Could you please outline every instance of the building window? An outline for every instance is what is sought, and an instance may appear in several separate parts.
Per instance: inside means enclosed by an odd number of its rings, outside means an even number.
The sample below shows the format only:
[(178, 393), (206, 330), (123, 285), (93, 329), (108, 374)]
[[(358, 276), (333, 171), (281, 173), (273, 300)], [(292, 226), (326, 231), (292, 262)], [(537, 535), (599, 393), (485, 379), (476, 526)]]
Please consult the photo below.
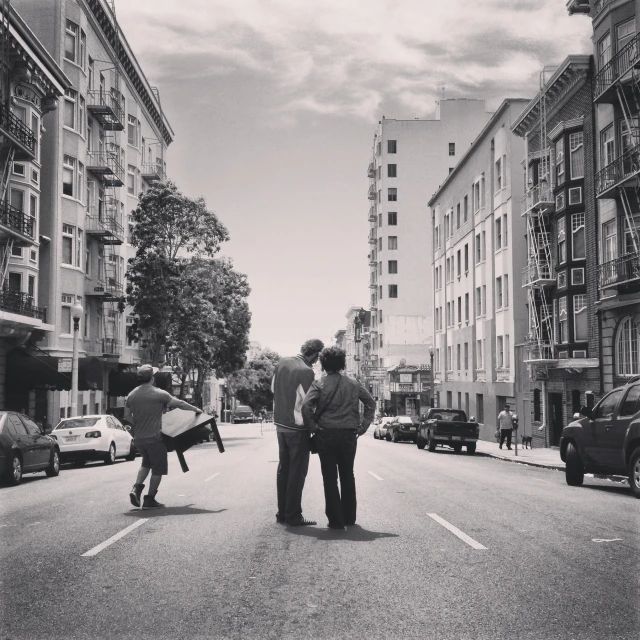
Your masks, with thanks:
[(475, 238), (475, 261), (476, 265), (480, 263), (481, 261), (481, 237), (479, 233), (478, 233)]
[(573, 187), (568, 190), (568, 203), (571, 207), (571, 205), (577, 205), (582, 203), (582, 187)]
[(128, 144), (137, 147), (139, 146), (139, 138), (140, 124), (138, 120), (133, 116), (129, 114), (128, 117), (127, 136), (128, 140)]
[(567, 297), (563, 297), (558, 299), (558, 327), (559, 331), (558, 336), (558, 341), (561, 343), (565, 343), (569, 342), (568, 329), (567, 302)]
[(564, 161), (564, 138), (561, 137), (555, 144), (555, 163), (556, 181), (556, 185), (560, 185), (564, 183), (565, 178)]
[(495, 192), (499, 192), (502, 188), (502, 162), (500, 157), (495, 163)]
[(599, 70), (601, 70), (604, 66), (610, 62), (612, 54), (611, 47), (611, 35), (609, 31), (598, 43), (598, 52)]
[(458, 250), (457, 253), (457, 275), (459, 279), (461, 276), (461, 250)]
[(395, 164), (388, 164), (387, 167), (387, 177), (392, 178), (398, 177), (397, 176), (397, 165)]
[(64, 58), (72, 62), (77, 62), (78, 54), (79, 30), (78, 25), (68, 20), (66, 21), (65, 44)]
[(572, 256), (574, 260), (581, 260), (586, 258), (585, 233), (585, 213), (579, 213), (575, 214), (572, 214), (571, 218), (572, 232)]
[(449, 143), (448, 148), (449, 146), (449, 156), (455, 156), (455, 143)]
[(9, 291), (14, 292), (22, 292), (22, 274), (17, 272), (9, 272), (8, 277), (8, 285)]
[(397, 153), (397, 141), (395, 140), (388, 140), (387, 143), (387, 153), (393, 153), (393, 154)]
[(395, 284), (390, 284), (388, 289), (389, 293), (389, 298), (397, 298), (398, 296), (398, 286)]
[(467, 222), (468, 218), (468, 195), (464, 195), (463, 206), (463, 219), (465, 223)]
[(12, 170), (14, 175), (25, 177), (25, 165), (20, 163), (15, 163), (13, 164), (13, 168)]
[(587, 298), (585, 294), (573, 295), (574, 327), (574, 342), (587, 340), (588, 336)]
[(501, 309), (503, 306), (503, 294), (502, 281), (502, 277), (496, 277), (496, 309)]
[(473, 202), (474, 214), (477, 214), (480, 210), (481, 204), (480, 200), (481, 196), (480, 191), (480, 181), (478, 181), (473, 184), (472, 190)]
[(571, 284), (576, 286), (585, 285), (584, 269), (582, 268), (571, 268)]
[(631, 19), (616, 26), (616, 40), (617, 38), (616, 49), (618, 54), (631, 40), (635, 34), (635, 20)]
[(627, 317), (621, 323), (617, 333), (616, 342), (617, 376), (623, 376), (637, 375), (640, 374), (638, 348), (638, 330), (631, 317)]
[(464, 342), (464, 369), (468, 371), (469, 365), (469, 346), (468, 342)]
[(509, 246), (508, 245), (508, 219), (507, 214), (503, 214), (502, 219), (502, 239), (503, 247)]
[(461, 367), (461, 345), (457, 343), (456, 348), (456, 367), (457, 371), (460, 371)]
[(397, 201), (397, 188), (388, 188), (388, 201)]
[(458, 324), (460, 325), (462, 322), (462, 300), (461, 296), (458, 296), (457, 300), (458, 316)]
[(486, 259), (486, 232), (482, 231), (481, 235), (482, 241), (482, 248), (481, 246), (482, 252), (482, 260), (485, 261)]
[(505, 368), (510, 369), (510, 337), (508, 334), (504, 336), (504, 363)]
[(483, 398), (483, 394), (476, 394), (476, 418), (479, 424), (484, 424), (484, 411)]
[(465, 274), (468, 273), (469, 269), (469, 247), (468, 243), (466, 243), (464, 249), (464, 266)]
[(565, 206), (565, 194), (564, 190), (562, 191), (556, 195), (555, 200), (555, 205), (556, 211), (564, 210)]
[(465, 321), (468, 325), (469, 319), (469, 310), (470, 312), (469, 306), (470, 308), (469, 299), (469, 293), (465, 293)]
[(388, 249), (391, 250), (397, 250), (398, 246), (398, 240), (397, 236), (389, 236), (388, 239)]
[(557, 231), (558, 253), (558, 260), (560, 264), (565, 263), (567, 259), (566, 242), (566, 221), (565, 217), (560, 217), (557, 222)]
[(486, 285), (482, 285), (482, 305), (483, 315), (486, 315), (487, 304), (486, 301)]
[(397, 226), (397, 212), (388, 212), (388, 225), (391, 226)]
[(62, 264), (77, 266), (81, 266), (82, 262), (82, 246), (83, 234), (82, 230), (67, 224), (63, 224), (62, 229)]
[(477, 287), (476, 290), (475, 296), (476, 308), (476, 317), (481, 317), (482, 315), (482, 310), (481, 291), (481, 287)]
[(381, 237), (379, 238), (378, 239), (378, 251), (382, 251), (382, 237)]
[(503, 336), (497, 336), (496, 341), (496, 365), (499, 369), (504, 367), (504, 353)]
[(613, 125), (611, 125), (601, 131), (601, 168), (604, 168), (614, 162), (615, 158), (615, 146)]
[(558, 288), (565, 288), (567, 285), (567, 272), (564, 270), (557, 273), (557, 284)]
[(452, 347), (448, 345), (447, 350), (447, 355), (446, 370), (448, 371), (452, 371), (453, 369), (452, 354)]
[(62, 293), (61, 298), (62, 305), (61, 312), (61, 334), (72, 334), (72, 328), (71, 307), (74, 303), (74, 295), (70, 294)]
[(391, 274), (396, 274), (398, 273), (397, 260), (389, 260), (388, 263), (388, 273)]
[(582, 178), (584, 177), (584, 155), (583, 132), (577, 132), (569, 135), (570, 161), (571, 180)]
[(69, 196), (73, 197), (74, 195), (76, 163), (76, 159), (68, 155), (64, 155), (63, 160), (63, 194)]
[(502, 221), (500, 217), (497, 217), (495, 221), (495, 234), (496, 250), (500, 250), (502, 247)]
[(478, 339), (476, 342), (476, 369), (483, 369), (483, 350), (482, 339)]
[(135, 172), (136, 168), (132, 165), (128, 165), (127, 182), (127, 190), (128, 194), (132, 195), (136, 195), (136, 177)]

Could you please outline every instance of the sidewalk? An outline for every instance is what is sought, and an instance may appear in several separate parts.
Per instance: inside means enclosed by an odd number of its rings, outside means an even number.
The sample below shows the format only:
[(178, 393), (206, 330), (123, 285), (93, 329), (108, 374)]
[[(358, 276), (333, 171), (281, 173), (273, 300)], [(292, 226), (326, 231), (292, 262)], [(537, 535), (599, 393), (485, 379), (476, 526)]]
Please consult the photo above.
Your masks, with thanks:
[(499, 459), (539, 467), (564, 471), (565, 467), (565, 463), (560, 459), (560, 453), (558, 449), (539, 448), (533, 449), (524, 449), (518, 444), (518, 456), (515, 455), (515, 443), (512, 443), (512, 449), (508, 450), (505, 444), (501, 450), (497, 442), (479, 441), (477, 443), (476, 452), (481, 455), (485, 455)]

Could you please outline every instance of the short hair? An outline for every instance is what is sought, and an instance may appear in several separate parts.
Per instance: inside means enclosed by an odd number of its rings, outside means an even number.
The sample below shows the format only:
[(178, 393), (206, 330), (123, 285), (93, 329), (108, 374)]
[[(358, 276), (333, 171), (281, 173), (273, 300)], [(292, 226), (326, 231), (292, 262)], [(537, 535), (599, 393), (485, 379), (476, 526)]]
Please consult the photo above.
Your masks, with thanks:
[(320, 355), (320, 360), (323, 370), (328, 373), (333, 373), (342, 371), (346, 365), (346, 351), (336, 346), (331, 346), (323, 349)]
[(149, 382), (153, 377), (153, 367), (147, 364), (139, 367), (137, 371), (137, 375), (138, 379), (144, 382)]
[(322, 351), (324, 347), (324, 343), (318, 339), (310, 339), (305, 342), (301, 347), (301, 354), (306, 357), (312, 356)]

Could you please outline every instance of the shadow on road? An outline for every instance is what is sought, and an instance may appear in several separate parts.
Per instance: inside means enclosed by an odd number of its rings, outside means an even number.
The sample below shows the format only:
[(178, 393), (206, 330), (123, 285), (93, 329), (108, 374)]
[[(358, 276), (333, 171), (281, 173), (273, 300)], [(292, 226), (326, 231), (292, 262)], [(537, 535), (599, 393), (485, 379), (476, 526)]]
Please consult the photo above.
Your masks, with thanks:
[(626, 484), (621, 483), (617, 483), (610, 486), (597, 485), (585, 484), (581, 487), (590, 490), (604, 491), (605, 492), (621, 495), (625, 495), (631, 498), (636, 499), (632, 492), (630, 487), (627, 482)]
[(314, 537), (320, 540), (334, 540), (341, 539), (353, 542), (369, 542), (380, 539), (400, 537), (396, 534), (370, 531), (363, 528), (359, 525), (347, 527), (347, 531), (333, 530), (334, 529), (311, 527), (286, 527), (287, 533), (308, 537)]
[(221, 513), (227, 510), (226, 508), (217, 510), (210, 510), (197, 508), (192, 505), (181, 505), (183, 506), (166, 507), (162, 509), (152, 509), (148, 510), (136, 509), (132, 509), (123, 515), (141, 518), (175, 516), (182, 516), (208, 514), (216, 514)]

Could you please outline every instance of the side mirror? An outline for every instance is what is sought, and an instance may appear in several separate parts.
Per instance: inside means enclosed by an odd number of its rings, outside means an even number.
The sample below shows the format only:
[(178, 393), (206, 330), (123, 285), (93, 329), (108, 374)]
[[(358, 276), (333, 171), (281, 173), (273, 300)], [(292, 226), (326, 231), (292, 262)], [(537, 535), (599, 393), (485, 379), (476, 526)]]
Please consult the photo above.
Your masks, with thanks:
[(583, 406), (580, 410), (580, 414), (591, 419), (593, 419), (593, 413), (592, 409), (586, 406)]
[(124, 425), (125, 431), (126, 429), (129, 433), (131, 431), (131, 427), (128, 425)]
[(474, 416), (470, 416), (469, 418), (469, 422), (475, 422), (476, 420)]

